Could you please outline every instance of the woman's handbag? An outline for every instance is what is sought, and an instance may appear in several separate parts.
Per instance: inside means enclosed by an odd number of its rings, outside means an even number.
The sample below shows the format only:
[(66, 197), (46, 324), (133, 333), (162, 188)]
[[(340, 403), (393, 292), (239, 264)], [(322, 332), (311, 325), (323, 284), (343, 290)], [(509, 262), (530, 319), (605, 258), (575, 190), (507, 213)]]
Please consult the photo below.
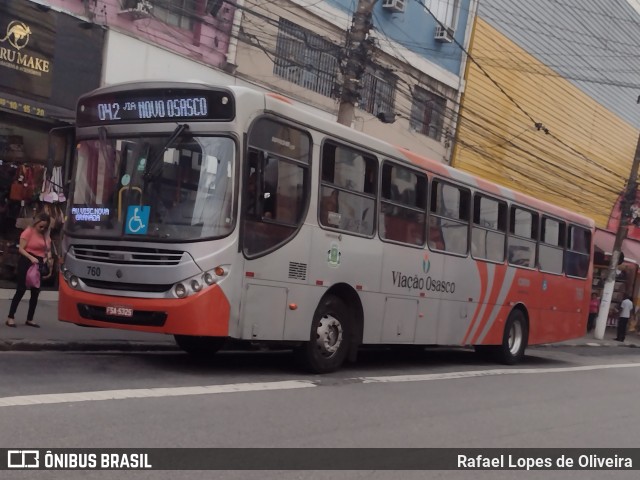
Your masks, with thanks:
[(41, 277), (40, 275), (39, 264), (32, 264), (27, 271), (26, 275), (25, 284), (27, 288), (40, 288)]
[(41, 278), (45, 278), (49, 277), (51, 273), (49, 264), (47, 260), (40, 260), (38, 263), (38, 267)]

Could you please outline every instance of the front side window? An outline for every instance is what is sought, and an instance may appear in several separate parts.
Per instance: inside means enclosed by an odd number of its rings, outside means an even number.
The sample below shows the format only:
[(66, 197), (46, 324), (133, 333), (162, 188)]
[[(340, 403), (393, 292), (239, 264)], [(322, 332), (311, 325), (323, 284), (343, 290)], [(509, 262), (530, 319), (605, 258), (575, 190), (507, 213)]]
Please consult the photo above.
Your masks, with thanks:
[(510, 219), (510, 232), (508, 242), (508, 262), (512, 265), (530, 268), (535, 268), (536, 264), (536, 250), (537, 236), (538, 214), (512, 205)]
[(325, 226), (367, 236), (372, 235), (374, 231), (375, 207), (377, 172), (377, 160), (373, 157), (350, 148), (327, 142), (322, 147), (322, 164), (319, 219), (321, 224)]
[(243, 211), (243, 252), (250, 258), (269, 251), (284, 243), (293, 237), (303, 220), (307, 205), (311, 143), (307, 134), (301, 130), (267, 119), (260, 119), (253, 126), (249, 135), (249, 147), (245, 172), (243, 179), (244, 184)]
[(439, 250), (461, 255), (466, 255), (468, 251), (468, 238), (470, 195), (468, 190), (451, 185), (435, 179), (432, 183), (429, 222), (429, 247), (434, 250)]
[(381, 203), (379, 234), (382, 239), (390, 240), (413, 245), (423, 246), (426, 238), (425, 229), (427, 186), (427, 176), (401, 166), (387, 162), (383, 165), (382, 174)]
[(140, 137), (107, 137), (105, 132), (99, 139), (85, 139), (78, 142), (74, 179), (66, 228), (69, 234), (103, 238), (153, 239), (157, 241), (176, 242), (221, 237), (229, 234), (234, 227), (233, 208), (234, 201), (235, 143), (231, 138), (217, 136), (196, 136), (183, 132), (170, 142), (171, 134)]

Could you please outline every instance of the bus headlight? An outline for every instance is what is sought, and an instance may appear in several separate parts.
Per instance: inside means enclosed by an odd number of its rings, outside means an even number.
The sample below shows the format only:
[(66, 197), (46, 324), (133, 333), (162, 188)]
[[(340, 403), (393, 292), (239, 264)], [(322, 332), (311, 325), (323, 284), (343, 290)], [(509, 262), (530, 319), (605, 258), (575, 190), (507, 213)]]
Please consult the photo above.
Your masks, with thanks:
[(215, 283), (215, 277), (209, 272), (208, 272), (204, 274), (203, 278), (204, 282), (208, 285), (211, 285)]
[(187, 290), (183, 284), (179, 283), (175, 286), (174, 290), (177, 297), (182, 298), (186, 297), (187, 295)]
[(69, 283), (72, 288), (78, 288), (79, 284), (79, 280), (76, 276), (72, 275), (71, 275), (69, 279)]
[(194, 279), (194, 280), (191, 281), (191, 288), (194, 292), (198, 292), (202, 289), (202, 285), (199, 281)]

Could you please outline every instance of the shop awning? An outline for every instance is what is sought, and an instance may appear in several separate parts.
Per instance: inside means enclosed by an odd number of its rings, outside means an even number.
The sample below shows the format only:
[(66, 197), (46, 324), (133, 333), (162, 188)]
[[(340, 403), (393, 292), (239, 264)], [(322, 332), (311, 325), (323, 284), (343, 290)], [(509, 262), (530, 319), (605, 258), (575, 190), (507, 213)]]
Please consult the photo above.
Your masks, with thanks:
[[(615, 240), (615, 233), (599, 229), (597, 229), (594, 236), (594, 243), (596, 248), (601, 250), (606, 254), (611, 254)], [(624, 239), (621, 249), (625, 256), (625, 261), (631, 261), (640, 265), (640, 241), (636, 241), (631, 239)]]

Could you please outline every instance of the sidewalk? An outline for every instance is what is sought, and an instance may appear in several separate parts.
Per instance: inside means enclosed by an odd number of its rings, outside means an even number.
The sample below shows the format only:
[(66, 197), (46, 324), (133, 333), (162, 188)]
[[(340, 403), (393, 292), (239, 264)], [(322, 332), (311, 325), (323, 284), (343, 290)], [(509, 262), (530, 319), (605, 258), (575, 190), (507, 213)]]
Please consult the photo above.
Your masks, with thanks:
[[(27, 327), (24, 323), (28, 307), (29, 292), (27, 292), (20, 305), (16, 317), (17, 328), (9, 328), (4, 324), (10, 305), (10, 298), (5, 298), (9, 295), (0, 296), (0, 313), (2, 321), (0, 325), (0, 351), (15, 350), (31, 351), (38, 350), (95, 351), (115, 350), (124, 351), (149, 351), (178, 350), (172, 335), (156, 334), (106, 328), (95, 328), (83, 327), (57, 320), (57, 292), (42, 292), (34, 319), (42, 328)], [(624, 343), (614, 341), (615, 328), (607, 327), (604, 340), (598, 340), (593, 337), (593, 332), (580, 338), (558, 343), (536, 346), (535, 348), (586, 346), (595, 347), (640, 348), (640, 335), (636, 333), (628, 333)]]
[(17, 328), (10, 328), (5, 325), (6, 317), (9, 310), (11, 300), (6, 298), (0, 298), (0, 313), (2, 321), (0, 325), (0, 351), (17, 350), (29, 351), (40, 350), (95, 351), (117, 350), (124, 351), (145, 351), (178, 350), (172, 335), (154, 334), (116, 329), (83, 327), (69, 323), (57, 321), (57, 292), (41, 292), (34, 320), (42, 328), (35, 328), (24, 325), (28, 308), (28, 291), (19, 306), (16, 315)]
[(624, 342), (618, 342), (613, 339), (616, 337), (616, 327), (606, 327), (604, 339), (600, 340), (594, 338), (594, 333), (592, 332), (587, 334), (583, 337), (553, 344), (541, 345), (543, 347), (558, 347), (577, 346), (600, 347), (617, 347), (640, 348), (640, 334), (633, 332), (627, 333)]

